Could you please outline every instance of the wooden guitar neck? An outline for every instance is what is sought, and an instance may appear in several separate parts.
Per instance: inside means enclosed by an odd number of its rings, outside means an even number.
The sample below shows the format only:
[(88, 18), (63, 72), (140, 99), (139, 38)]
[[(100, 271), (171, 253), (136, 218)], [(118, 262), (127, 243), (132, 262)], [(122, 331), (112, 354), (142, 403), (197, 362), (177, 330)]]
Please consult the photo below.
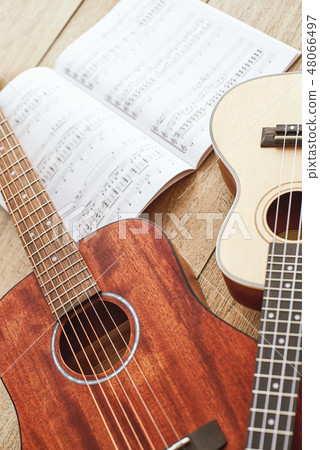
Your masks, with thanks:
[(98, 292), (98, 287), (76, 246), (48, 195), (44, 187), (12, 130), (4, 114), (0, 111), (0, 187), (8, 209), (32, 266), (50, 310), (56, 316), (61, 317), (71, 308)]

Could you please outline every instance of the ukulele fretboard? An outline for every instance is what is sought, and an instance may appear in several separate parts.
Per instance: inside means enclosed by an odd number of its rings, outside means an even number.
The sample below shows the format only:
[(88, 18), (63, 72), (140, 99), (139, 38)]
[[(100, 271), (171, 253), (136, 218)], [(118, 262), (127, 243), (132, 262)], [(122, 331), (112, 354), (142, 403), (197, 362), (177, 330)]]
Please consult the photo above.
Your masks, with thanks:
[(302, 302), (302, 257), (301, 244), (293, 243), (270, 243), (266, 279), (262, 308), (260, 332), (256, 363), (246, 449), (278, 449), (285, 450), (290, 449), (294, 428), (294, 424), (301, 374), (301, 324)]
[(37, 175), (0, 109), (0, 189), (31, 263), (41, 288), (52, 313), (60, 317), (68, 310), (98, 292), (98, 288), (74, 241), (69, 234)]

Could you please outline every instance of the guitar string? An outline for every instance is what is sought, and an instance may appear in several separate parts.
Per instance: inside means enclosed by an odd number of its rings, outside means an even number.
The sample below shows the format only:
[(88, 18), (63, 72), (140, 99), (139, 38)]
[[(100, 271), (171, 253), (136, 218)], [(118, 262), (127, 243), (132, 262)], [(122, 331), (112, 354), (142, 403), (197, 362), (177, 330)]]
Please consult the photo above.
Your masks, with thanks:
[[(268, 409), (268, 405), (270, 401), (270, 397), (269, 393), (271, 389), (271, 384), (272, 380), (271, 377), (274, 364), (276, 339), (277, 339), (278, 322), (280, 313), (279, 308), (279, 304), (281, 299), (282, 285), (282, 274), (281, 272), (280, 282), (278, 302), (278, 306), (275, 312), (274, 327), (275, 332), (272, 338), (272, 343), (270, 359), (268, 374), (266, 394), (264, 404), (264, 410)], [(275, 224), (274, 229), (274, 237), (272, 243), (271, 258), (270, 269), (271, 273), (274, 262), (275, 247), (279, 217), (280, 201), (282, 185), (282, 174), (281, 172), (280, 178), (279, 189), (277, 201), (277, 208)], [(259, 444), (260, 447), (263, 448), (266, 437), (266, 429), (267, 415), (265, 412), (263, 415), (261, 429)], [(271, 286), (271, 282), (269, 282), (267, 287), (266, 306), (266, 311), (268, 311), (269, 305), (269, 301)], [(283, 382), (282, 378), (280, 378), (276, 388), (278, 392), (279, 397), (282, 397), (282, 390)], [(279, 436), (274, 422), (273, 427), (273, 435)], [(284, 140), (283, 151), (284, 153), (285, 148), (287, 132), (286, 132), (284, 136)], [(284, 256), (286, 249), (286, 243), (285, 245)], [(295, 145), (295, 153), (297, 147)], [(282, 166), (281, 170), (282, 173), (283, 168)], [(287, 125), (285, 130), (287, 131)], [(283, 354), (282, 359), (284, 360)]]
[[(285, 346), (284, 347), (284, 361), (286, 361), (287, 357), (289, 342), (291, 324), (291, 319), (293, 315), (293, 311), (292, 310), (293, 306), (296, 278), (296, 274), (298, 259), (299, 245), (302, 223), (302, 207), (300, 207), (300, 212), (296, 251), (292, 283), (291, 286), (291, 291), (290, 306), (288, 316), (288, 322), (286, 328), (286, 335), (288, 338)], [(280, 280), (284, 281), (284, 275), (286, 251), (288, 242), (290, 220), (292, 205), (292, 200), (293, 186), (295, 171), (295, 167), (299, 130), (299, 124), (297, 124), (297, 131), (295, 143), (295, 148), (292, 169), (291, 183), (286, 224), (285, 240), (284, 247), (284, 257), (282, 262)], [(299, 329), (295, 357), (294, 359), (295, 363), (293, 368), (295, 373), (299, 374), (297, 357), (300, 358), (301, 330), (301, 315), (300, 313)], [(283, 392), (284, 379), (286, 364), (282, 364), (279, 392)], [(295, 417), (288, 415), (286, 419), (286, 432), (292, 432), (288, 427), (288, 420), (290, 426)], [(276, 448), (278, 438), (278, 434), (273, 434), (271, 444), (272, 448)], [(298, 379), (293, 379), (291, 385), (291, 394), (293, 386), (295, 392), (297, 383), (300, 382), (299, 376)], [(275, 429), (277, 430), (279, 426), (280, 414), (279, 412), (275, 418)], [(277, 400), (277, 406), (276, 410), (281, 412), (281, 400), (283, 399), (279, 396)], [(285, 444), (286, 444), (284, 448), (288, 448), (289, 442), (288, 441), (290, 437), (288, 433), (284, 437)], [(279, 294), (279, 303), (281, 300), (281, 287)], [(290, 398), (290, 405), (292, 410), (292, 398)]]
[[(108, 335), (110, 342), (112, 342), (111, 338)], [(150, 442), (151, 447), (154, 448), (151, 442)], [(108, 379), (109, 382), (110, 382), (111, 385), (111, 380)], [(90, 342), (89, 338), (87, 337), (88, 341)], [(138, 417), (138, 420), (140, 421), (139, 417)], [(81, 325), (81, 321), (79, 320), (80, 323)], [(102, 390), (102, 387), (99, 388)], [(119, 402), (120, 406), (122, 405)], [(144, 428), (142, 424), (142, 428)], [(92, 370), (94, 372), (92, 367)], [(108, 375), (105, 373), (105, 375)], [(102, 369), (104, 368), (102, 367)], [(100, 366), (101, 366), (101, 363)], [(103, 348), (103, 346), (102, 347)], [(86, 354), (85, 355), (86, 356)], [(89, 359), (87, 358), (87, 359)], [(100, 384), (99, 385), (100, 386)], [(73, 305), (72, 305), (73, 306)], [(82, 306), (82, 305), (81, 306)], [(65, 308), (64, 308), (65, 309)], [(74, 308), (73, 309), (74, 309)], [(66, 312), (66, 311), (65, 311)], [(76, 334), (76, 333), (75, 334)], [(79, 339), (78, 339), (79, 340)], [(79, 343), (80, 343), (80, 342)], [(80, 345), (81, 345), (81, 344)], [(94, 350), (94, 349), (93, 350)], [(85, 353), (85, 352), (84, 352)], [(96, 378), (97, 378), (97, 377)], [(147, 435), (148, 436), (148, 435)], [(149, 439), (148, 439), (149, 440)]]
[[(302, 337), (301, 328), (301, 321), (300, 319), (297, 343), (296, 348), (294, 362), (295, 360), (295, 367), (299, 367), (301, 364), (300, 360), (301, 352), (301, 341)], [(297, 245), (296, 244), (295, 260), (294, 264), (296, 268), (300, 264), (298, 263), (300, 243), (299, 243), (302, 224), (302, 208), (300, 212)], [(291, 431), (292, 422), (295, 420), (295, 416), (290, 416), (288, 415), (285, 420), (286, 420), (286, 430)], [(295, 394), (296, 394), (297, 386), (300, 382), (300, 378), (292, 380), (291, 388), (291, 394)], [(294, 301), (294, 291), (296, 280), (294, 271), (293, 288), (291, 294), (290, 303)], [(291, 395), (289, 402), (289, 412), (293, 409), (295, 398)], [(291, 437), (287, 434), (284, 438), (284, 448), (288, 448), (289, 442), (288, 442)], [(288, 329), (289, 322), (288, 322), (286, 334), (290, 333)], [(279, 407), (279, 398), (277, 404), (277, 410)], [(273, 447), (276, 450), (276, 446)], [(297, 368), (296, 370), (299, 373)], [(300, 316), (301, 319), (301, 313)]]
[[(284, 135), (284, 139), (282, 147), (279, 184), (278, 195), (276, 207), (275, 223), (274, 228), (274, 235), (272, 243), (273, 249), (274, 251), (275, 237), (275, 232), (277, 228), (278, 217), (279, 209), (279, 201), (281, 189), (282, 178), (284, 161), (285, 149), (285, 142), (287, 134), (287, 125), (285, 125)], [(256, 419), (256, 411), (258, 394), (255, 394), (253, 398), (250, 417), (249, 425), (250, 429), (248, 434), (247, 443), (247, 448), (252, 448), (253, 430)], [(265, 334), (266, 320), (262, 322), (261, 330), (259, 334), (261, 337), (261, 343)], [(260, 374), (262, 363), (261, 358), (260, 357), (257, 363), (257, 367), (254, 372)], [(255, 377), (254, 386), (255, 391), (259, 386), (260, 382), (260, 378)], [(267, 307), (267, 301), (269, 293), (268, 286), (264, 298), (265, 296), (265, 302)], [(258, 350), (258, 356), (264, 350), (262, 345)], [(273, 261), (273, 251), (272, 253), (270, 267), (272, 267)], [(264, 410), (266, 406), (266, 402), (264, 402)], [(259, 445), (261, 448), (261, 439)]]
[[(299, 124), (297, 124), (297, 131), (296, 135), (294, 155), (293, 159), (291, 181), (287, 215), (284, 248), (284, 256), (281, 269), (280, 279), (283, 284), (284, 280), (284, 270), (285, 268), (284, 259), (286, 255), (286, 251), (289, 233), (290, 219), (292, 208), (293, 185), (295, 173), (298, 138), (299, 132)], [(284, 359), (286, 362), (289, 342), (291, 323), (291, 319), (293, 315), (293, 310), (292, 312), (294, 298), (295, 286), (296, 282), (294, 279), (291, 285), (290, 311), (288, 315), (289, 319), (286, 328), (286, 334), (288, 337), (288, 345), (285, 345)], [(297, 255), (299, 252), (299, 245), (302, 222), (302, 205), (300, 211), (299, 223), (296, 250), (296, 255), (294, 267), (297, 268), (297, 263), (298, 259)], [(301, 317), (300, 313), (299, 326), (299, 337), (295, 357), (295, 367), (297, 367), (297, 357), (300, 358)], [(279, 414), (276, 414), (275, 427), (277, 429), (279, 425)], [(271, 445), (273, 449), (275, 449), (276, 441), (274, 441), (276, 435), (273, 435)], [(284, 382), (282, 377), (279, 389), (282, 391)], [(297, 380), (293, 380), (291, 387), (291, 391), (294, 384), (296, 390)], [(287, 429), (288, 427), (288, 421), (289, 417), (286, 418), (286, 431), (292, 431)], [(285, 437), (286, 444), (288, 445), (289, 436), (287, 434)], [(286, 366), (284, 363), (281, 372), (281, 377)], [(280, 396), (277, 401), (277, 410), (279, 410), (279, 402)], [(279, 293), (279, 302), (280, 298), (281, 290)], [(290, 418), (292, 423), (293, 416)], [(289, 423), (290, 428), (291, 423)]]
[[(140, 372), (143, 376), (152, 394), (156, 400), (165, 417), (175, 434), (178, 439), (180, 438), (173, 426), (162, 406), (157, 398), (148, 381), (143, 373), (141, 368), (136, 361), (137, 366)], [(115, 322), (109, 310), (106, 306), (104, 301), (98, 292), (99, 299), (101, 300), (104, 307), (108, 313), (113, 322), (116, 326), (118, 332), (125, 343), (129, 352), (131, 352), (125, 340)], [(136, 386), (134, 386), (136, 391), (139, 395), (139, 396), (147, 411), (149, 416), (154, 424), (161, 438), (161, 433), (156, 424), (143, 399)], [(104, 327), (104, 331), (108, 334), (106, 331), (104, 326), (100, 319), (100, 318), (93, 305), (92, 305), (95, 312), (99, 320)], [(120, 360), (121, 358), (114, 345), (112, 340), (109, 338), (111, 343), (113, 347), (116, 351)], [(131, 376), (130, 377), (130, 382), (134, 383)], [(167, 445), (164, 438), (162, 437), (163, 442)], [(88, 295), (87, 297), (91, 304), (92, 304)], [(128, 375), (129, 375), (127, 368), (125, 368)], [(104, 351), (102, 344), (101, 346)], [(142, 428), (144, 428), (143, 425), (142, 423)]]
[[(178, 434), (169, 418), (165, 412), (161, 404), (142, 370), (135, 357), (133, 355), (133, 359), (137, 366), (139, 371), (143, 377), (151, 393), (155, 399), (165, 418), (169, 424), (175, 435), (178, 440), (180, 439)], [(163, 444), (167, 446), (167, 443), (155, 421), (142, 396), (128, 371), (127, 367), (124, 367), (125, 370), (147, 413), (153, 424), (163, 443)], [(125, 344), (126, 348), (131, 355), (131, 350), (116, 323), (110, 312), (98, 291), (96, 294), (103, 305), (108, 314), (116, 328), (118, 333)], [(119, 355), (118, 351), (103, 324), (90, 298), (87, 294), (86, 290), (82, 291), (86, 294), (87, 298), (94, 310), (96, 315), (104, 329), (105, 332), (109, 338), (110, 342), (116, 353), (119, 359), (121, 360), (121, 356)], [(148, 434), (143, 425), (141, 421), (140, 422), (142, 427), (145, 431), (146, 436), (148, 437)], [(148, 438), (149, 444), (153, 447), (154, 446)], [(79, 284), (82, 285), (81, 281)], [(78, 277), (76, 278), (80, 281)], [(82, 307), (82, 304), (79, 305)], [(118, 377), (118, 374), (115, 375)]]
[[(83, 347), (80, 339), (78, 336), (68, 315), (67, 317), (75, 335), (84, 354), (93, 373), (95, 374), (94, 370), (86, 353)], [(101, 391), (105, 399), (106, 400), (111, 411), (126, 442), (127, 440), (117, 419), (114, 413), (103, 389), (100, 383), (98, 383)], [(69, 340), (67, 337), (64, 329), (55, 308), (53, 307), (54, 311), (56, 314), (60, 325), (68, 342), (69, 346), (71, 345)], [(24, 172), (14, 153), (11, 153), (15, 156), (16, 162), (19, 166), (22, 172)], [(87, 335), (88, 342), (89, 342), (94, 353), (96, 354), (94, 347), (91, 344), (90, 340)], [(61, 306), (63, 307), (65, 313), (68, 313), (63, 303)], [(10, 143), (6, 137), (7, 145), (12, 148)], [(23, 221), (28, 231), (29, 227), (26, 224), (25, 219)], [(97, 359), (103, 371), (102, 362)], [(10, 192), (12, 198), (12, 192), (9, 184), (8, 188)], [(77, 314), (74, 308), (73, 303), (71, 305), (76, 315), (77, 316)], [(6, 178), (3, 171), (2, 174), (7, 184)], [(16, 206), (18, 206), (15, 197), (13, 197)], [(79, 367), (81, 367), (77, 358), (75, 358)], [(81, 326), (83, 325), (78, 317), (77, 317)], [(17, 144), (12, 134), (12, 137), (15, 144)], [(98, 376), (94, 375), (97, 381), (98, 381)], [(118, 404), (122, 407), (120, 400), (119, 400)], [(32, 188), (34, 195), (36, 191)], [(27, 189), (21, 186), (24, 191)], [(64, 284), (62, 282), (62, 287), (65, 288)], [(110, 381), (108, 377), (108, 380), (112, 386), (111, 380)], [(41, 237), (40, 239), (41, 243), (43, 244)], [(55, 287), (55, 291), (58, 295), (58, 293)], [(111, 341), (109, 334), (108, 336), (109, 340)], [(41, 207), (38, 197), (37, 199)], [(10, 131), (7, 126), (6, 124), (8, 131)], [(126, 444), (131, 448), (128, 443)], [(4, 137), (5, 135), (8, 133), (4, 133)], [(38, 214), (35, 213), (38, 217), (39, 218)], [(84, 333), (85, 331), (82, 326)], [(32, 239), (33, 243), (35, 241)], [(104, 347), (101, 345), (102, 349)], [(139, 422), (141, 420), (138, 418)], [(134, 428), (131, 426), (132, 430)], [(25, 175), (26, 180), (28, 181), (26, 177)], [(26, 243), (24, 239), (23, 237), (24, 242)], [(81, 374), (84, 376), (84, 373)], [(45, 248), (45, 252), (47, 253)], [(3, 133), (3, 128), (2, 131)], [(130, 421), (129, 424), (130, 426)], [(59, 278), (60, 281), (60, 277)]]
[[(91, 387), (88, 383), (80, 364), (75, 352), (73, 348), (70, 343), (68, 336), (64, 333), (67, 341), (69, 345), (75, 359), (78, 365), (87, 386), (95, 404), (98, 410), (100, 416), (111, 439), (113, 443), (115, 448), (119, 448), (116, 444), (112, 434), (106, 422), (102, 412), (95, 397)], [(4, 171), (1, 171), (1, 175), (5, 180), (5, 181), (7, 185), (7, 181), (5, 176), (4, 175)], [(5, 138), (6, 141), (10, 149), (11, 148), (12, 148), (8, 138)], [(5, 200), (7, 200), (7, 196), (4, 189), (2, 191), (3, 197), (4, 195)], [(59, 316), (57, 316), (57, 319), (62, 329), (63, 331), (63, 329)], [(12, 193), (11, 189), (8, 185), (7, 187), (10, 193), (11, 198), (12, 197)], [(22, 234), (22, 239), (26, 245), (26, 242)], [(2, 132), (4, 128), (0, 127)], [(3, 133), (4, 136), (6, 136), (6, 133)], [(16, 201), (14, 200), (16, 205), (17, 205)], [(28, 231), (28, 227), (26, 227), (27, 229)], [(12, 217), (14, 218), (13, 214)], [(23, 222), (25, 223), (24, 219)]]
[[(132, 355), (132, 360), (136, 365), (139, 371), (146, 383), (150, 391), (161, 411), (165, 419), (168, 423), (173, 432), (178, 440), (181, 438), (175, 428), (156, 395), (136, 358)], [(124, 369), (128, 376), (145, 409), (157, 432), (161, 438), (163, 443), (167, 446), (166, 441), (149, 409), (130, 374), (127, 367), (125, 365)], [(125, 339), (117, 325), (112, 315), (107, 307), (106, 302), (102, 298), (99, 292), (96, 292), (97, 296), (102, 303), (104, 308), (107, 312), (115, 327), (117, 331), (124, 343), (130, 356), (132, 353), (130, 348)], [(105, 332), (108, 336), (108, 333), (96, 310), (84, 288), (83, 292), (87, 295), (87, 299), (92, 307), (95, 313)], [(118, 352), (118, 351), (113, 342), (109, 337), (110, 342), (118, 357), (121, 361), (121, 357)], [(145, 432), (146, 436), (148, 436), (146, 431), (141, 421), (140, 423)], [(79, 279), (80, 283), (78, 284), (82, 285), (83, 283)]]
[[(137, 366), (137, 367), (139, 371), (143, 377), (152, 395), (156, 401), (164, 416), (170, 427), (174, 433), (178, 440), (179, 436), (173, 425), (161, 404), (148, 380), (136, 359), (133, 355), (133, 360)], [(141, 400), (144, 405), (145, 408), (148, 409), (147, 408), (138, 390), (137, 391)], [(121, 336), (126, 346), (130, 353), (131, 355), (131, 351), (127, 345), (125, 339)], [(16, 89), (12, 88), (14, 91), (22, 97), (20, 93)], [(39, 112), (35, 109), (33, 105), (31, 105), (31, 108), (39, 114)], [(47, 120), (40, 114), (41, 117), (51, 126)], [(114, 324), (114, 321), (108, 309), (108, 314), (109, 314)], [(155, 422), (153, 418), (152, 417), (152, 420), (155, 426)], [(105, 302), (103, 302), (103, 304), (106, 308)], [(127, 201), (124, 197), (122, 198), (126, 201)], [(77, 151), (76, 147), (74, 150)], [(103, 301), (101, 298), (99, 300)], [(151, 418), (150, 414), (149, 415)]]
[[(302, 322), (300, 322), (299, 331), (299, 338), (297, 339), (299, 347), (300, 348), (301, 343), (302, 345)], [(298, 365), (302, 365), (301, 364), (300, 358), (302, 349), (296, 352), (296, 358), (295, 360)], [(291, 393), (295, 392), (296, 390), (296, 383), (300, 382), (300, 380), (296, 380), (294, 385), (292, 383)], [(294, 405), (293, 404), (294, 400), (292, 396), (290, 399), (290, 408), (293, 408)], [(296, 255), (296, 265), (297, 263), (297, 256), (299, 251), (299, 247), (297, 244)], [(300, 223), (299, 226), (299, 231), (298, 240), (300, 240)], [(301, 208), (300, 219), (302, 222), (302, 210)], [(297, 358), (298, 356), (298, 360), (297, 362)], [(294, 390), (293, 389), (294, 386)]]
[[(270, 361), (267, 383), (267, 392), (264, 404), (265, 411), (270, 401), (270, 397), (269, 393), (271, 389), (271, 376), (273, 372), (275, 353), (275, 348), (277, 336), (275, 332), (272, 338), (272, 343)], [(274, 263), (274, 256), (279, 216), (280, 200), (281, 194), (282, 180), (279, 185), (279, 191), (277, 201), (277, 216), (274, 228), (274, 236), (272, 244), (270, 271), (272, 271), (272, 267)], [(274, 327), (275, 331), (278, 330), (280, 312), (279, 305), (281, 299), (284, 264), (284, 258), (282, 258), (282, 272), (281, 272), (278, 302), (278, 307), (275, 313), (275, 323)], [(259, 445), (263, 447), (263, 443), (266, 437), (266, 431), (267, 413), (263, 414), (261, 427), (262, 431), (260, 435), (260, 443)], [(295, 141), (294, 157), (292, 167), (292, 173), (291, 178), (294, 177), (295, 160), (297, 149), (297, 144), (299, 129), (297, 126), (296, 140)], [(268, 312), (269, 303), (269, 299), (271, 287), (271, 283), (269, 282), (267, 287), (266, 310)], [(284, 382), (282, 375), (281, 376), (278, 385), (279, 385), (277, 389), (279, 393), (279, 397), (282, 397), (282, 390)], [(273, 431), (272, 442), (275, 435), (278, 440), (277, 426), (275, 426), (276, 422), (273, 423)], [(284, 257), (286, 254), (287, 244), (285, 240), (284, 247)], [(285, 133), (284, 140), (283, 150), (284, 152), (287, 133)], [(282, 360), (284, 361), (283, 368), (285, 365), (285, 358), (282, 354)], [(292, 307), (290, 303), (290, 312), (291, 312)], [(286, 343), (284, 347), (286, 349), (287, 345)], [(289, 218), (287, 215), (287, 222)], [(290, 318), (290, 313), (288, 315)]]

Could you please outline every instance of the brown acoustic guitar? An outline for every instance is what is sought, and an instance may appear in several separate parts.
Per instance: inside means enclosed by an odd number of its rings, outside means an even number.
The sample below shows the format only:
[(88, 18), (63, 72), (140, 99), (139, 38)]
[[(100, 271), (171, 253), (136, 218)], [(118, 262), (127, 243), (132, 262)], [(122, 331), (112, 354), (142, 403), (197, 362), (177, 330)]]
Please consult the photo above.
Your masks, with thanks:
[(124, 239), (123, 223), (113, 223), (99, 230), (76, 245), (64, 225), (5, 117), (0, 112), (0, 179), (1, 191), (27, 254), (33, 266), (33, 272), (8, 292), (0, 302), (0, 375), (15, 405), (19, 422), (23, 449), (161, 449), (212, 450), (217, 449), (244, 450), (255, 362), (256, 342), (213, 315), (200, 301), (203, 297), (186, 264), (178, 259), (170, 243), (156, 226), (144, 220), (133, 219), (126, 222)]
[(236, 300), (249, 307), (262, 310), (261, 320), (246, 449), (284, 450), (301, 448), (301, 396), (298, 401), (301, 375), (301, 324), (302, 302), (302, 220), (301, 216), (302, 204), (301, 142), (302, 138), (301, 117), (301, 74), (290, 73), (259, 78), (243, 83), (232, 89), (219, 101), (212, 115), (211, 128), (213, 145), (224, 179), (235, 199), (232, 207), (220, 231), (216, 249), (217, 260), (230, 292)]

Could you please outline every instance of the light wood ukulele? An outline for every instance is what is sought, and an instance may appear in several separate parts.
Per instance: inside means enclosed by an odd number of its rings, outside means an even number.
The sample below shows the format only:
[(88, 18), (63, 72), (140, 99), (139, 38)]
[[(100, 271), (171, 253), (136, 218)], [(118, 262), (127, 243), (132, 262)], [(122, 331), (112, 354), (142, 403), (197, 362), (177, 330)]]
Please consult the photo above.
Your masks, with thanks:
[(302, 132), (301, 127), (301, 74), (293, 73), (258, 78), (232, 88), (217, 104), (212, 116), (212, 140), (225, 181), (235, 198), (233, 205), (221, 229), (216, 250), (217, 260), (230, 292), (234, 298), (246, 306), (257, 309), (262, 308), (261, 322), (246, 448), (286, 450), (292, 448), (301, 448), (301, 404), (298, 400), (301, 371), (302, 256), (301, 251), (302, 234), (301, 209), (302, 194), (301, 151)]
[(0, 373), (16, 407), (21, 433), (22, 448), (60, 449), (164, 449), (209, 450), (222, 448), (243, 450), (245, 443), (256, 350), (256, 342), (217, 318), (204, 307), (194, 293), (203, 300), (199, 287), (192, 279), (190, 270), (183, 261), (179, 261), (168, 240), (156, 226), (146, 221), (135, 219), (126, 221), (126, 239), (118, 236), (124, 232), (122, 224), (114, 223), (98, 231), (77, 246), (73, 241), (3, 114), (0, 112), (0, 186), (8, 208), (34, 271), (4, 296), (0, 303)]

